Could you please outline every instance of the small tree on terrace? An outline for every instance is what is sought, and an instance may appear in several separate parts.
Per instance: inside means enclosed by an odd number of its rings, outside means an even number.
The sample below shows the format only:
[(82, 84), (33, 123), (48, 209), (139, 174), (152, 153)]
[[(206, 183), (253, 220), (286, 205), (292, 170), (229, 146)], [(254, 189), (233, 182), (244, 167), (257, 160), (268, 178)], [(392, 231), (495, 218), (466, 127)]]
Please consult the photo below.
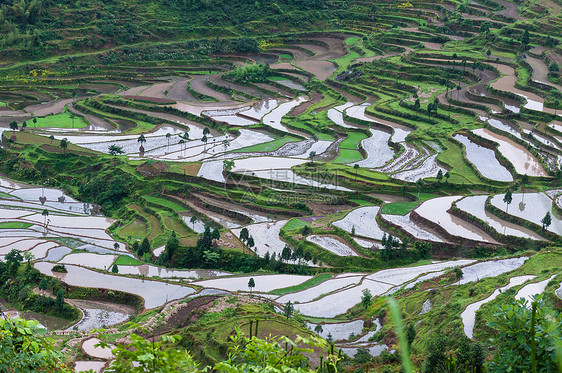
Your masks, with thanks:
[(541, 221), (543, 230), (547, 229), (551, 224), (552, 222), (550, 211), (549, 213), (548, 210), (546, 214)]
[(311, 151), (309, 154), (308, 158), (310, 159), (313, 164), (314, 162), (314, 158), (316, 157), (316, 153), (315, 151)]
[(294, 308), (293, 304), (289, 301), (285, 304), (285, 308), (284, 313), (287, 319), (289, 319), (293, 313), (294, 312)]
[(57, 294), (55, 302), (55, 306), (59, 311), (63, 309), (64, 303), (64, 294), (62, 289), (60, 289)]
[(124, 152), (123, 148), (114, 144), (109, 146), (109, 154), (112, 155), (116, 160), (116, 156), (119, 155), (124, 154)]
[(55, 140), (55, 137), (52, 135), (49, 136), (50, 144), (52, 144), (52, 141)]
[(357, 182), (358, 173), (358, 169), (361, 167), (357, 164), (354, 165), (355, 175), (355, 181)]
[(512, 192), (509, 190), (508, 190), (505, 195), (503, 199), (503, 202), (506, 203), (506, 213), (508, 212), (508, 208), (511, 203), (513, 198), (512, 196)]
[(369, 289), (364, 289), (362, 293), (363, 293), (361, 300), (361, 305), (362, 303), (363, 308), (367, 309), (371, 304), (372, 302), (372, 295)]
[(436, 177), (438, 181), (439, 184), (442, 181), (443, 177), (443, 173), (441, 169), (438, 172), (437, 177)]
[(172, 135), (170, 134), (172, 133), (167, 133), (166, 136), (168, 146), (168, 150), (169, 150), (170, 144), (170, 139)]
[(66, 150), (68, 146), (68, 142), (67, 138), (63, 138), (60, 142), (60, 144), (59, 146), (63, 149), (63, 153), (64, 155), (66, 154)]
[(117, 273), (119, 272), (118, 267), (115, 263), (112, 267), (111, 272), (113, 273)]
[(253, 278), (254, 277), (250, 278), (248, 283), (248, 287), (250, 290), (251, 293), (252, 291), (255, 287), (256, 286)]
[(16, 121), (11, 121), (9, 124), (10, 129), (14, 130), (14, 131), (18, 129), (18, 125)]

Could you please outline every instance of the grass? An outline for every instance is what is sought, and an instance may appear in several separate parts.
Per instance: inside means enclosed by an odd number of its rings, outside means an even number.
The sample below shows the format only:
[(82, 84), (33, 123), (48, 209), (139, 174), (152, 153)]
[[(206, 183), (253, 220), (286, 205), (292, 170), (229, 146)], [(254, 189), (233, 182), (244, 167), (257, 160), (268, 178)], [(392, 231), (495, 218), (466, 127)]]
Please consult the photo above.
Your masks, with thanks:
[(331, 278), (332, 278), (332, 274), (328, 273), (324, 273), (316, 276), (298, 285), (280, 289), (277, 289), (270, 292), (271, 294), (280, 295), (301, 291), (315, 286)]
[(349, 132), (347, 133), (348, 137), (342, 141), (340, 145), (340, 150), (341, 148), (348, 149), (357, 149), (360, 142), (368, 137), (367, 135), (361, 132)]
[(279, 57), (280, 59), (291, 60), (292, 60), (292, 56), (288, 54), (280, 54)]
[(383, 205), (382, 208), (381, 213), (385, 214), (396, 215), (405, 215), (412, 211), (418, 204), (418, 202), (398, 202), (396, 203), (392, 203)]
[[(2, 135), (9, 140), (12, 136), (16, 136), (16, 140), (14, 145), (9, 145), (15, 147), (29, 145), (35, 145), (40, 146), (44, 150), (54, 153), (63, 153), (63, 149), (59, 147), (60, 141), (56, 140), (51, 141), (47, 136), (42, 136), (26, 131), (4, 131)], [(80, 147), (69, 142), (66, 151), (68, 153), (73, 152), (88, 155), (99, 155), (100, 153), (95, 151)]]
[(364, 158), (358, 150), (348, 149), (340, 149), (340, 153), (339, 156), (332, 162), (339, 163), (344, 163), (346, 164), (360, 161)]
[(7, 103), (6, 103), (2, 101), (0, 101), (0, 107), (4, 107), (7, 106)]
[[(432, 193), (428, 193), (420, 192), (419, 195), (419, 199), (417, 199), (421, 202), (434, 198), (439, 197), (439, 195), (433, 194)], [(418, 195), (416, 192), (416, 196)]]
[(359, 37), (350, 37), (346, 39), (345, 40), (345, 44), (349, 46), (353, 45), (361, 38)]
[(7, 193), (3, 192), (0, 191), (0, 198), (2, 198), (9, 199), (14, 198), (14, 197)]
[(288, 136), (285, 136), (269, 142), (252, 146), (236, 150), (233, 152), (265, 152), (274, 151), (278, 149), (287, 143), (299, 141), (296, 137)]
[(34, 224), (29, 223), (19, 222), (0, 222), (0, 229), (25, 229), (29, 228)]
[(144, 199), (151, 203), (166, 207), (176, 212), (182, 212), (186, 211), (186, 208), (182, 206), (175, 202), (162, 198), (155, 197), (151, 196), (143, 196)]
[(294, 218), (292, 219), (291, 219), (284, 225), (282, 229), (287, 231), (292, 230), (294, 230), (305, 226), (306, 225), (310, 225), (310, 222), (305, 221), (298, 218)]
[(135, 219), (130, 223), (124, 226), (117, 229), (116, 232), (120, 237), (125, 238), (131, 237), (131, 238), (139, 240), (144, 238), (146, 235), (147, 230), (148, 232), (148, 227), (144, 221), (140, 219)]
[(28, 127), (35, 128), (81, 128), (85, 127), (89, 125), (82, 117), (75, 115), (65, 110), (63, 113), (41, 117), (37, 118), (37, 123), (33, 123), (32, 121), (28, 121)]
[(128, 256), (122, 255), (118, 257), (114, 264), (117, 265), (122, 265), (129, 266), (136, 265), (140, 265), (143, 264), (136, 259)]

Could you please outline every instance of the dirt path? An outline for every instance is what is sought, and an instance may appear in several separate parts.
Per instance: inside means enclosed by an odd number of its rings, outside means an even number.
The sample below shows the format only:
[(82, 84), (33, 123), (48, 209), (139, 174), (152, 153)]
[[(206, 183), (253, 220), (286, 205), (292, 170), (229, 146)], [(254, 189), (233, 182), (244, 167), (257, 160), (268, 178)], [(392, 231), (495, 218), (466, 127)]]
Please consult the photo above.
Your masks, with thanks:
[(212, 89), (205, 84), (209, 76), (205, 75), (201, 76), (197, 76), (191, 80), (191, 88), (195, 91), (200, 93), (214, 98), (220, 102), (231, 102), (233, 101), (230, 95)]
[(173, 83), (167, 83), (169, 82), (165, 83), (161, 83), (155, 84), (147, 88), (140, 93), (141, 96), (150, 97), (163, 98), (167, 98), (166, 93), (173, 85)]
[(313, 91), (311, 100), (307, 101), (300, 105), (294, 108), (289, 114), (290, 116), (294, 116), (294, 117), (298, 116), (302, 114), (312, 105), (322, 100), (324, 98), (323, 97), (319, 92)]
[(197, 99), (187, 91), (187, 87), (189, 83), (190, 79), (186, 79), (175, 83), (170, 87), (167, 98), (178, 101), (194, 101)]
[(528, 56), (527, 56), (525, 60), (533, 69), (533, 73), (532, 78), (533, 80), (546, 85), (549, 85), (556, 88), (560, 91), (562, 91), (562, 86), (549, 82), (548, 77), (548, 67), (542, 60)]
[(504, 0), (496, 0), (498, 3), (505, 7), (505, 9), (500, 11), (495, 14), (500, 15), (501, 15), (518, 20), (522, 20), (526, 18), (520, 16), (517, 8), (517, 4), (511, 3)]
[(500, 64), (497, 69), (504, 75), (496, 81), (490, 85), (498, 90), (510, 92), (526, 97), (528, 102), (530, 103), (529, 100), (535, 101), (538, 105), (542, 107), (542, 110), (539, 108), (533, 108), (534, 110), (546, 112), (554, 115), (555, 110), (541, 106), (544, 102), (543, 98), (531, 92), (525, 91), (515, 88), (515, 83), (517, 79), (515, 75), (515, 71), (512, 67)]
[(289, 98), (293, 98), (294, 96), (293, 94), (289, 92), (275, 86), (265, 83), (253, 83), (258, 87), (272, 91), (284, 97)]
[(220, 86), (236, 90), (240, 92), (244, 92), (245, 93), (261, 99), (265, 99), (272, 98), (269, 94), (262, 92), (254, 88), (242, 85), (240, 85), (223, 80), (221, 74), (209, 75), (208, 80)]
[(329, 77), (336, 71), (336, 67), (333, 63), (329, 61), (317, 60), (307, 60), (305, 61), (295, 61), (294, 65), (298, 67), (315, 75), (319, 80), (324, 81)]
[(144, 90), (150, 87), (151, 86), (145, 85), (141, 85), (143, 86), (136, 86), (123, 91), (118, 92), (118, 94), (123, 95), (132, 95), (134, 96), (138, 95)]
[(69, 104), (68, 108), (70, 112), (84, 117), (91, 124), (83, 130), (107, 130), (111, 131), (116, 129), (115, 126), (100, 117), (89, 114), (85, 114), (79, 111), (72, 106), (72, 104)]
[(25, 108), (24, 110), (29, 113), (33, 114), (33, 116), (44, 116), (52, 114), (57, 114), (62, 113), (66, 105), (85, 97), (75, 97), (77, 98), (66, 99), (53, 101), (36, 105), (32, 105)]
[[(133, 112), (142, 113), (146, 114), (162, 119), (177, 123), (195, 126), (203, 129), (204, 127), (202, 124), (195, 122), (189, 120), (172, 114), (166, 113), (153, 112), (144, 110), (129, 108), (127, 106), (126, 110)], [(213, 129), (209, 128), (211, 131), (211, 135), (219, 137), (220, 133)], [(117, 108), (122, 108), (122, 107), (114, 105), (108, 105)]]

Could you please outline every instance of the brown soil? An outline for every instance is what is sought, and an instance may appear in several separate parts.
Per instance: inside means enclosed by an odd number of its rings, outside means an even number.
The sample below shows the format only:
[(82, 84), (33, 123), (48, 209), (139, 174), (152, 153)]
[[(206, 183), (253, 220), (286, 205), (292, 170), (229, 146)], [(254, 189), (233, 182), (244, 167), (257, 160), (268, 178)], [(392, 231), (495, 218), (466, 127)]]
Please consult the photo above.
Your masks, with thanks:
[(166, 95), (166, 91), (168, 91), (173, 85), (173, 83), (159, 83), (151, 86), (147, 88), (140, 93), (141, 96), (151, 97), (162, 98), (167, 98)]
[(69, 111), (75, 114), (82, 116), (92, 125), (99, 128), (100, 127), (109, 130), (114, 130), (115, 126), (103, 119), (97, 116), (89, 114), (85, 114), (79, 111), (72, 106), (72, 104), (69, 104), (68, 107)]
[(204, 76), (197, 76), (191, 80), (191, 88), (195, 91), (210, 97), (214, 97), (217, 101), (222, 102), (232, 101), (232, 98), (228, 95), (210, 88), (205, 83), (207, 80), (208, 76), (202, 75)]
[(290, 116), (294, 116), (295, 117), (300, 115), (304, 113), (308, 108), (309, 107), (322, 100), (323, 96), (318, 92), (314, 91), (313, 93), (312, 91), (312, 96), (311, 100), (307, 101), (296, 107), (289, 113)]
[(236, 84), (223, 80), (220, 74), (209, 75), (208, 80), (218, 85), (236, 90), (259, 98), (264, 99), (271, 98), (271, 96), (254, 88)]
[(344, 204), (332, 205), (322, 204), (310, 202), (306, 205), (311, 208), (313, 211), (312, 215), (320, 216), (324, 216), (336, 213), (347, 210), (350, 210), (354, 208), (354, 206)]
[(149, 163), (151, 164), (146, 163), (137, 167), (136, 170), (144, 176), (147, 177), (154, 177), (159, 175), (164, 172), (168, 171), (169, 168), (168, 165), (162, 162), (155, 162), (153, 163)]
[(187, 86), (190, 80), (181, 80), (181, 81), (174, 83), (169, 89), (167, 98), (174, 100), (181, 101), (195, 101), (195, 99), (187, 90)]
[(294, 65), (299, 67), (315, 75), (319, 80), (324, 81), (333, 74), (336, 70), (336, 66), (332, 62), (320, 60), (307, 60), (305, 61), (298, 61), (294, 62)]
[(291, 93), (275, 86), (265, 83), (255, 83), (255, 85), (259, 87), (276, 93), (283, 97), (290, 98), (294, 97), (295, 96)]
[(71, 103), (84, 97), (77, 97), (77, 98), (58, 100), (40, 104), (36, 105), (32, 105), (25, 108), (25, 111), (31, 113), (35, 116), (39, 117), (44, 116), (51, 114), (57, 114), (61, 113), (66, 105)]

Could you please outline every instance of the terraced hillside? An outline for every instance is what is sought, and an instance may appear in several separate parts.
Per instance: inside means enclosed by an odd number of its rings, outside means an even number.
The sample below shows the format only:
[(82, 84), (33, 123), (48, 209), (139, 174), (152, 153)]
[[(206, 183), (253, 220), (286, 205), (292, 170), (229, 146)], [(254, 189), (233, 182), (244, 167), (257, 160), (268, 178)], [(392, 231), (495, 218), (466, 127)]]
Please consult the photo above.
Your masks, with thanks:
[[(487, 356), (496, 353), (488, 341), (496, 332), (489, 324), (498, 305), (543, 293), (542, 306), (560, 311), (562, 220), (562, 95), (559, 68), (562, 63), (560, 5), (553, 1), (376, 1), (186, 2), (99, 2), (23, 2), (21, 6), (2, 5), (0, 25), (9, 32), (2, 40), (4, 61), (0, 67), (0, 173), (0, 257), (7, 261), (12, 250), (23, 252), (39, 273), (74, 288), (98, 288), (135, 295), (144, 306), (132, 320), (148, 325), (152, 336), (180, 329), (183, 346), (204, 346), (195, 358), (206, 364), (225, 356), (227, 339), (236, 327), (248, 329), (259, 318), (266, 334), (318, 335), (333, 341), (353, 366), (399, 369), (393, 352), (400, 348), (387, 314), (386, 295), (395, 297), (416, 337), (411, 343), (414, 362), (421, 366), (431, 350), (433, 336), (445, 329), (450, 351), (462, 343), (481, 343)], [(112, 328), (96, 337), (111, 343), (126, 341), (130, 331), (121, 323), (135, 311), (110, 307), (111, 321), (95, 319), (104, 307), (67, 300), (86, 315), (74, 330), (52, 331), (65, 345), (65, 356), (79, 367), (87, 354), (97, 359), (100, 372), (113, 357), (93, 351), (85, 330), (102, 325)], [(51, 270), (64, 265), (66, 274)]]

